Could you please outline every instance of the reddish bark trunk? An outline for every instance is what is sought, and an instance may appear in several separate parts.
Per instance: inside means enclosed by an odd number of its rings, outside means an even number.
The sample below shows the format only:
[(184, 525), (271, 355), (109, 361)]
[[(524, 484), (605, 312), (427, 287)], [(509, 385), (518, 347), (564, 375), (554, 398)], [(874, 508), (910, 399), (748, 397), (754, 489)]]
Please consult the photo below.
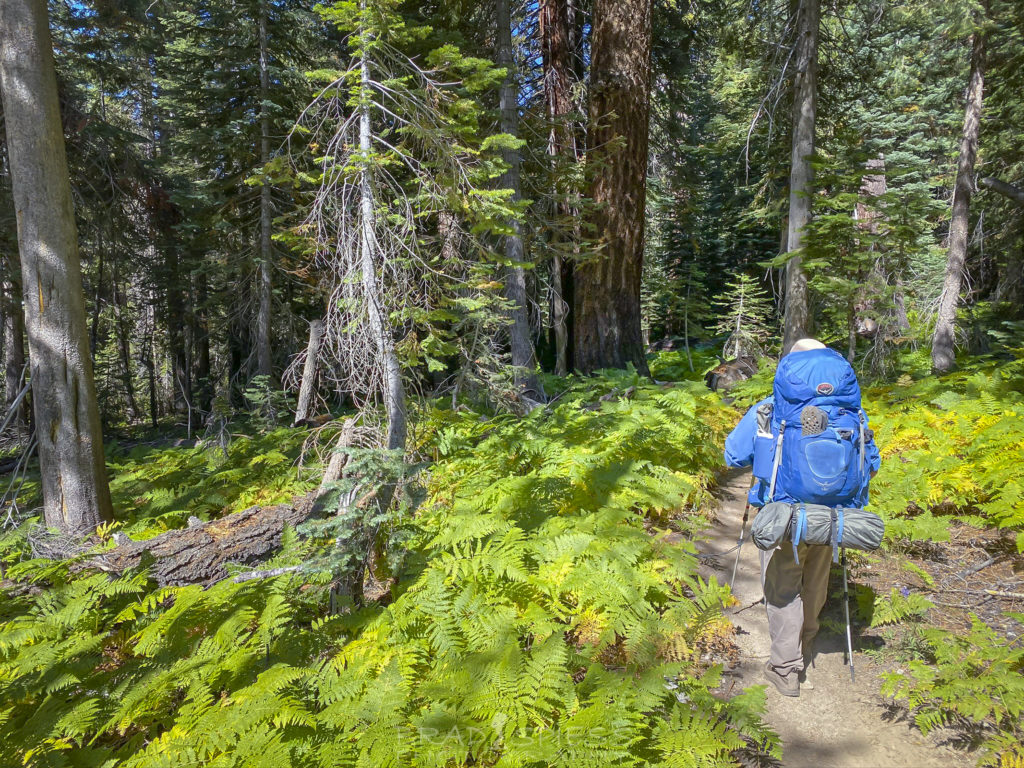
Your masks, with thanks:
[(579, 263), (574, 274), (574, 366), (585, 374), (604, 367), (624, 367), (631, 362), (644, 374), (648, 373), (642, 336), (640, 293), (644, 238), (650, 80), (651, 0), (596, 0), (594, 6), (588, 140), (588, 164), (592, 170), (590, 220), (598, 251)]

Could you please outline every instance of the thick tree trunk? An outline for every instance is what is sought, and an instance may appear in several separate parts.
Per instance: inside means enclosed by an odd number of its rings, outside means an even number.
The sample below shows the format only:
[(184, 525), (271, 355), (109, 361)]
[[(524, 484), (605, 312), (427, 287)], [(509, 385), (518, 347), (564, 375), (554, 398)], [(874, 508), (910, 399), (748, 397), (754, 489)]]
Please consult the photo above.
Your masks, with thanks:
[[(520, 221), (514, 219), (508, 223), (513, 232), (505, 236), (504, 254), (508, 263), (505, 284), (505, 295), (511, 305), (510, 343), (516, 388), (527, 398), (541, 400), (544, 394), (536, 375), (536, 359), (528, 316), (525, 271), (522, 265), (526, 260)], [(518, 134), (519, 117), (517, 75), (512, 44), (510, 7), (510, 0), (497, 0), (497, 64), (507, 70), (499, 95), (501, 132), (514, 136)], [(519, 149), (503, 149), (502, 155), (507, 167), (499, 182), (501, 187), (512, 190), (512, 200), (517, 202), (521, 199), (520, 178), (521, 159)]]
[(314, 320), (311, 324), (298, 401), (293, 424), (297, 426), (307, 420), (316, 388), (320, 347), (323, 331), (323, 323), (319, 320)]
[[(542, 0), (538, 8), (539, 32), (541, 40), (545, 99), (550, 127), (547, 151), (556, 167), (560, 158), (575, 162), (578, 158), (578, 148), (574, 129), (567, 121), (572, 109), (571, 90), (572, 50), (570, 16), (570, 0)], [(570, 317), (571, 269), (567, 269), (559, 249), (563, 223), (570, 219), (575, 225), (578, 220), (567, 201), (557, 199), (561, 196), (556, 188), (555, 216), (560, 225), (554, 227), (552, 235), (554, 250), (551, 267), (550, 292), (550, 316), (555, 346), (555, 374), (563, 376), (568, 373), (570, 349), (569, 323)]]
[[(272, 377), (271, 315), (272, 297), (272, 210), (271, 187), (268, 181), (264, 179), (260, 192), (260, 218), (258, 272), (257, 279), (258, 308), (256, 328), (257, 375)], [(260, 117), (260, 146), (259, 150), (261, 167), (270, 161), (270, 123), (265, 104), (269, 98), (269, 82), (267, 32), (267, 2), (263, 0), (260, 5), (259, 30), (259, 69), (261, 102)]]
[(974, 186), (974, 168), (979, 141), (984, 85), (985, 41), (983, 34), (979, 31), (973, 34), (970, 74), (966, 96), (965, 115), (959, 153), (958, 167), (953, 195), (952, 212), (949, 231), (947, 263), (943, 290), (940, 299), (936, 324), (932, 342), (932, 367), (935, 372), (944, 373), (955, 367), (955, 337), (956, 317), (968, 246), (970, 201)]
[(36, 421), (46, 524), (73, 535), (87, 535), (102, 521), (113, 519), (105, 466), (100, 422), (88, 342), (81, 272), (46, 5), (45, 0), (4, 0), (0, 5), (0, 76), (17, 221)]
[(817, 58), (821, 0), (800, 0), (797, 12), (797, 33), (793, 90), (792, 136), (789, 209), (787, 243), (788, 251), (794, 253), (786, 265), (785, 284), (785, 308), (783, 354), (787, 353), (795, 342), (809, 334), (812, 326), (807, 281), (802, 265), (801, 253), (806, 225), (810, 222), (813, 187), (813, 172), (811, 161), (815, 148), (815, 130), (817, 95)]
[(623, 367), (632, 362), (641, 373), (648, 374), (641, 329), (641, 277), (643, 260), (650, 82), (651, 0), (594, 0), (588, 142), (588, 164), (592, 168), (591, 197), (593, 204), (590, 216), (598, 251), (577, 265), (574, 278), (573, 335), (575, 368), (586, 374), (603, 367)]

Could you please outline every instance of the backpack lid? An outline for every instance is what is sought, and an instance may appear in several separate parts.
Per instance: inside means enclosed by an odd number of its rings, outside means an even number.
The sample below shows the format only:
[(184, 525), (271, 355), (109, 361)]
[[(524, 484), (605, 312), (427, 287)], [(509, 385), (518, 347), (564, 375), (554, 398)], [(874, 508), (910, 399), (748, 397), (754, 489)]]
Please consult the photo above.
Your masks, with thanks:
[(788, 424), (799, 425), (800, 412), (806, 405), (813, 405), (823, 409), (832, 406), (856, 409), (861, 408), (861, 394), (858, 381), (852, 367), (844, 357), (830, 348), (787, 354), (779, 363), (773, 384), (774, 404), (773, 422), (778, 423), (785, 419)]

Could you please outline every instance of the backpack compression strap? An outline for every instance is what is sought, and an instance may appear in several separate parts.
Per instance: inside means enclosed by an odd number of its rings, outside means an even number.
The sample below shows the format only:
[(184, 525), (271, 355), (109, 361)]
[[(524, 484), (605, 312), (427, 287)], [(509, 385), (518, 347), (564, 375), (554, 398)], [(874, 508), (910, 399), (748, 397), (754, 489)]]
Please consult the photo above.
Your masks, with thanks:
[(780, 424), (779, 434), (777, 438), (768, 497), (768, 502), (774, 501), (774, 495), (777, 475), (781, 459), (781, 451), (786, 425), (786, 421), (782, 420)]
[(807, 525), (807, 513), (805, 504), (801, 502), (798, 516), (795, 525), (795, 529), (792, 536), (792, 543), (795, 564), (799, 565), (798, 546), (802, 538), (806, 537)]

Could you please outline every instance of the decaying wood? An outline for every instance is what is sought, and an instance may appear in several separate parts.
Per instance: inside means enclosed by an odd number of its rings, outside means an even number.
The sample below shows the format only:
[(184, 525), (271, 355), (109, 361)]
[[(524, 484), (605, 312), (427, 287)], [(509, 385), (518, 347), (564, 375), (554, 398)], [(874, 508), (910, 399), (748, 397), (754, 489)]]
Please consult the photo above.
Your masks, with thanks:
[(312, 404), (318, 370), (318, 361), (323, 333), (323, 323), (319, 320), (314, 320), (310, 326), (310, 331), (297, 406), (293, 426), (297, 426), (307, 422)]
[(353, 446), (355, 423), (354, 419), (348, 419), (344, 423), (327, 467), (322, 478), (318, 493), (322, 494), (327, 491), (330, 485), (338, 481), (342, 476), (344, 470), (350, 459), (350, 455), (346, 449)]
[(97, 556), (83, 561), (80, 567), (120, 573), (143, 564), (150, 556), (153, 560), (152, 574), (158, 585), (200, 584), (207, 587), (229, 576), (228, 566), (234, 564), (253, 564), (269, 557), (280, 547), (282, 533), (287, 526), (295, 526), (309, 518), (314, 512), (316, 494), (311, 494), (292, 504), (265, 507), (255, 506), (210, 522), (170, 531), (147, 540), (127, 542)]

